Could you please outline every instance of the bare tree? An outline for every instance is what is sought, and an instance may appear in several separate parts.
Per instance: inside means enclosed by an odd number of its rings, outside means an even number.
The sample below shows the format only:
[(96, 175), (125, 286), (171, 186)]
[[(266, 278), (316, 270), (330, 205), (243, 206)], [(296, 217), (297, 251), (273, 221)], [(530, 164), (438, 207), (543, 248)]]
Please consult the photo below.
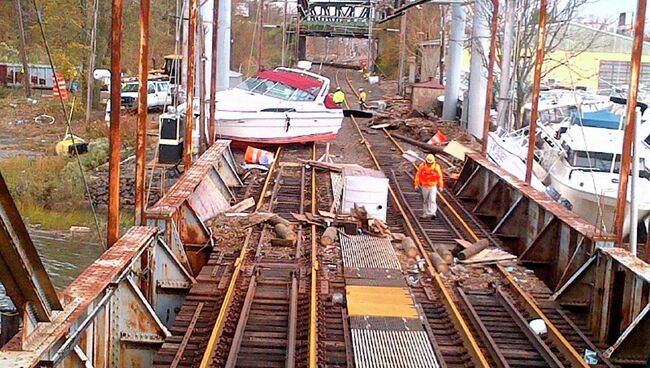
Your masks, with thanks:
[[(545, 60), (542, 79), (554, 70), (560, 67), (570, 67), (572, 59), (596, 46), (601, 35), (600, 31), (607, 25), (603, 22), (598, 29), (591, 29), (586, 28), (576, 34), (576, 28), (571, 26), (581, 18), (580, 11), (590, 0), (550, 0), (548, 10), (548, 21)], [(510, 89), (512, 96), (504, 96), (512, 101), (511, 111), (515, 129), (521, 127), (523, 122), (524, 105), (530, 100), (532, 90), (530, 83), (535, 64), (535, 53), (538, 30), (539, 1), (535, 0), (519, 0), (517, 13), (518, 17), (515, 47), (513, 58), (513, 87)], [(566, 51), (564, 60), (552, 60), (552, 53), (559, 50)], [(499, 45), (504, 40), (498, 39)], [(505, 56), (497, 55), (499, 59)]]

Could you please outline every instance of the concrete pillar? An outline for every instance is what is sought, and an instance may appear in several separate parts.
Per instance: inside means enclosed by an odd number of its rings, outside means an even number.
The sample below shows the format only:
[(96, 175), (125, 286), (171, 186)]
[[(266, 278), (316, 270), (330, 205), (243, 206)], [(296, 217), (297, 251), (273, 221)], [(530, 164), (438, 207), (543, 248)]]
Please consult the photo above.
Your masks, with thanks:
[[(214, 10), (213, 5), (214, 5), (213, 1), (206, 1), (201, 4), (199, 9), (201, 22), (199, 26), (199, 32), (203, 32), (204, 37), (199, 37), (199, 40), (203, 41), (201, 48), (209, 66), (209, 64), (212, 59), (212, 51), (213, 23)], [(206, 70), (201, 69), (201, 75), (204, 87), (204, 91), (209, 91), (210, 89), (211, 71), (209, 67), (204, 69)], [(202, 65), (200, 62), (196, 65)]]
[(409, 71), (408, 76), (408, 83), (413, 84), (411, 83), (415, 83), (416, 75), (416, 57), (412, 56), (411, 56), (407, 58), (407, 59)]
[(452, 21), (449, 40), (449, 47), (447, 57), (446, 66), (447, 70), (442, 119), (448, 121), (454, 120), (457, 112), (457, 102), (459, 97), (459, 93), (461, 74), (461, 70), (462, 54), (465, 36), (466, 14), (464, 6), (460, 4), (452, 4)]
[(230, 60), (231, 53), (230, 49), (231, 45), (231, 0), (219, 0), (218, 38), (218, 44), (217, 55), (218, 59), (217, 66), (217, 90), (224, 90), (229, 88), (229, 82)]
[(477, 138), (481, 139), (483, 134), (485, 106), (486, 102), (487, 74), (487, 63), (489, 51), (490, 30), (489, 17), (490, 12), (487, 4), (488, 0), (476, 0), (474, 4), (474, 15), (472, 23), (472, 49), (470, 69), (470, 77), (468, 99), (468, 129), (470, 134)]

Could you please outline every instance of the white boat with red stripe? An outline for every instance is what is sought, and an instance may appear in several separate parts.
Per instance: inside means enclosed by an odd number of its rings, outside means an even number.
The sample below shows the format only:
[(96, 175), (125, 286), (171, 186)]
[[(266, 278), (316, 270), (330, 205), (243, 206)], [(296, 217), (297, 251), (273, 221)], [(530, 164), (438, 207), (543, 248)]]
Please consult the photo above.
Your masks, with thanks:
[(343, 109), (334, 103), (329, 94), (330, 80), (323, 76), (300, 69), (278, 68), (261, 72), (232, 89), (218, 92), (216, 97), (217, 123), (216, 135), (220, 139), (228, 139), (239, 142), (263, 144), (283, 144), (331, 140), (335, 138), (341, 126), (344, 115)]

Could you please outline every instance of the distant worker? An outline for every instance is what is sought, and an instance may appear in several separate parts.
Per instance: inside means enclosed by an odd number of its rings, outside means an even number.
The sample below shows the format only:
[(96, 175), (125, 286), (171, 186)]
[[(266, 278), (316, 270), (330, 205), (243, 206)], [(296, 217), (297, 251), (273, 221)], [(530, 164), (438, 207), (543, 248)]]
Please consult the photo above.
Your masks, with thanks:
[(360, 110), (364, 110), (368, 107), (366, 105), (367, 97), (367, 92), (365, 92), (363, 88), (359, 88), (358, 99), (359, 97), (359, 104)]
[(422, 163), (418, 166), (414, 185), (416, 189), (421, 187), (423, 199), (423, 211), (422, 218), (427, 218), (431, 217), (436, 218), (437, 212), (437, 205), (436, 201), (438, 192), (443, 190), (443, 176), (441, 168), (436, 162), (435, 156), (432, 154), (428, 154), (425, 159), (426, 162)]
[(345, 94), (340, 87), (337, 87), (336, 90), (332, 96), (334, 103), (336, 103), (341, 108), (345, 101)]

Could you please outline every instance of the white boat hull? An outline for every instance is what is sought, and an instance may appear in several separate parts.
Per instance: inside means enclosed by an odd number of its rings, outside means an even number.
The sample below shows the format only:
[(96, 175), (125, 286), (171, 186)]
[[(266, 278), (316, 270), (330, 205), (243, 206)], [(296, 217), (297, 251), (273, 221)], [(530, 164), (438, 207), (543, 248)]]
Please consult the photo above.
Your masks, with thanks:
[(236, 114), (217, 111), (217, 137), (243, 142), (252, 142), (274, 144), (305, 142), (335, 139), (340, 128), (344, 117), (341, 109), (321, 112), (290, 112), (286, 114), (275, 112), (243, 113)]
[[(595, 225), (598, 228), (609, 232), (613, 232), (613, 228), (617, 196), (617, 184), (609, 185), (609, 188), (604, 188), (599, 185), (597, 192), (602, 193), (598, 196), (595, 195), (593, 190), (593, 180), (602, 183), (603, 179), (599, 177), (593, 179), (590, 177), (583, 180), (575, 178), (570, 180), (564, 171), (565, 167), (559, 162), (555, 168), (551, 170), (549, 177), (550, 177), (551, 185), (563, 195), (573, 206), (572, 210), (588, 222)], [(643, 219), (650, 214), (650, 203), (642, 199), (639, 205), (639, 219)], [(650, 182), (644, 179), (639, 181), (640, 187), (637, 193), (647, 193), (650, 189)], [(628, 201), (623, 232), (625, 235), (629, 234), (630, 227), (629, 218), (629, 201)], [(580, 174), (573, 173), (576, 177)], [(591, 175), (588, 172), (583, 175)], [(581, 184), (585, 190), (581, 189)]]

